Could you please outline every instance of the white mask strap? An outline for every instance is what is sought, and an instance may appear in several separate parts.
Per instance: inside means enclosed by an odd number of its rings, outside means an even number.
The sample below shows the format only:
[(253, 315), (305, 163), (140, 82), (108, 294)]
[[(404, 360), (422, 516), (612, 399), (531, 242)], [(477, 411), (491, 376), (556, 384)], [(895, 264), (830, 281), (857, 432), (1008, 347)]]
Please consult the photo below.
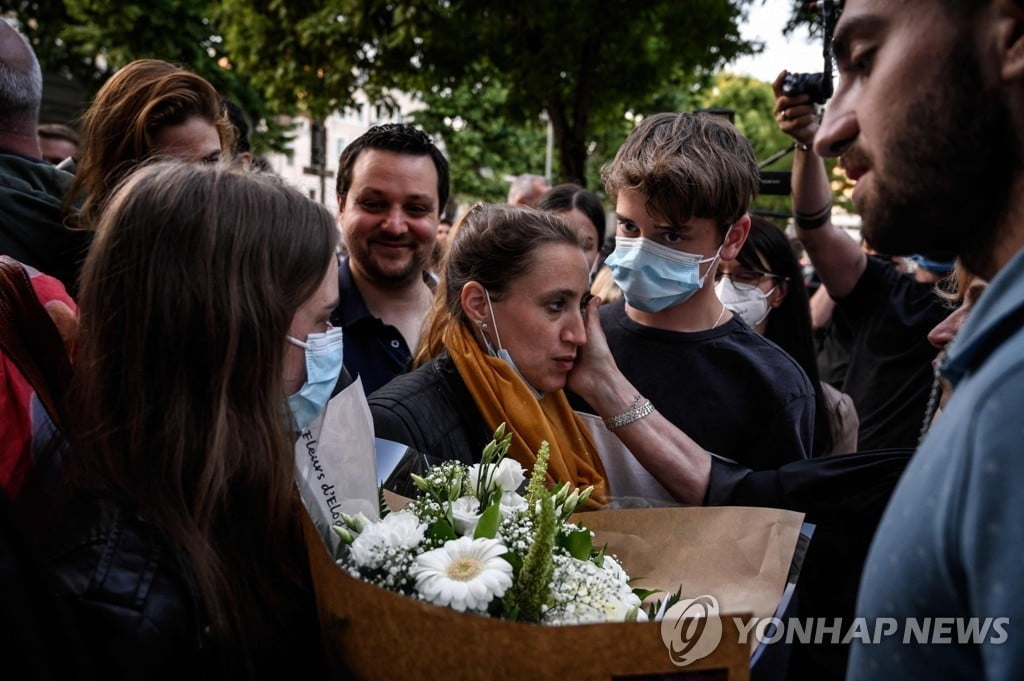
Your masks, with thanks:
[(308, 343), (299, 340), (289, 335), (286, 335), (286, 340), (294, 345), (306, 350), (311, 349)]
[(487, 300), (494, 330), (497, 342), (497, 349), (501, 351), (504, 347), (500, 339), (500, 333), (497, 327), (492, 305), (488, 290), (484, 288), (485, 293)]

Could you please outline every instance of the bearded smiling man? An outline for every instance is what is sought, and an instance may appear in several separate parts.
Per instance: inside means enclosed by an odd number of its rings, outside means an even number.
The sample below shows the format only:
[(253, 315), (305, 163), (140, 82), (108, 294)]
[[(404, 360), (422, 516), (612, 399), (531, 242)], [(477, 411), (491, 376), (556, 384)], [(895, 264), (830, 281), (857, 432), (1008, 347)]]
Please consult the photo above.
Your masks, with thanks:
[(346, 147), (340, 157), (337, 190), (340, 222), (348, 255), (340, 260), (339, 275), (340, 303), (332, 315), (331, 323), (344, 329), (344, 365), (351, 375), (360, 377), (364, 390), (368, 395), (395, 376), (410, 370), (411, 350), (417, 346), (422, 325), (433, 297), (424, 272), (436, 241), (439, 218), (449, 196), (449, 167), (446, 159), (425, 133), (406, 125), (388, 124), (373, 127)]
[(842, 155), (849, 176), (858, 182), (853, 197), (864, 221), (863, 232), (873, 247), (893, 255), (919, 253), (942, 259), (959, 256), (968, 270), (992, 282), (951, 345), (941, 370), (955, 388), (952, 399), (917, 451), (893, 495), (872, 546), (860, 588), (857, 610), (871, 625), (889, 617), (898, 628), (893, 635), (854, 637), (848, 679), (1024, 679), (1024, 511), (1018, 499), (1024, 484), (1021, 406), (1024, 401), (1024, 208), (1021, 129), (1024, 124), (1024, 7), (1019, 0), (847, 0), (833, 43), (841, 80), (822, 122), (813, 147), (820, 155)]

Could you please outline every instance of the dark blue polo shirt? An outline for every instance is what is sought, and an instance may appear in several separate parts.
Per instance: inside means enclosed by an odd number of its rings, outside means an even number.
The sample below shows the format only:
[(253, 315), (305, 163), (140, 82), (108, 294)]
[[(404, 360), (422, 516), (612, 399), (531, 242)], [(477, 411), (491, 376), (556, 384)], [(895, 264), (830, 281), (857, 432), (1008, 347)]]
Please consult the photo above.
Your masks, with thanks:
[(352, 277), (348, 256), (340, 258), (339, 275), (339, 285), (340, 303), (331, 316), (331, 324), (343, 328), (344, 348), (344, 366), (352, 376), (361, 378), (364, 391), (368, 395), (398, 375), (407, 372), (411, 365), (411, 352), (403, 336), (396, 327), (385, 324), (369, 311)]

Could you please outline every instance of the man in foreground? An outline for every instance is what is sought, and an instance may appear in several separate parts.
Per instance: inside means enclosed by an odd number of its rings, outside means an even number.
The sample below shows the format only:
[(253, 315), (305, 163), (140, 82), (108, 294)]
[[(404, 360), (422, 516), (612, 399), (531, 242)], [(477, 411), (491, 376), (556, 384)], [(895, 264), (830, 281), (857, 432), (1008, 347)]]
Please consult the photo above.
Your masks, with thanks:
[[(868, 618), (869, 630), (891, 618), (898, 632), (869, 640), (854, 638), (848, 679), (912, 678), (1017, 679), (1024, 673), (1024, 583), (1020, 578), (1024, 544), (1024, 516), (1015, 500), (1024, 484), (1020, 408), (1024, 393), (1024, 248), (1022, 139), (1018, 131), (1024, 129), (1024, 4), (1017, 0), (925, 1), (848, 0), (835, 34), (834, 51), (842, 78), (814, 143), (818, 154), (841, 156), (848, 175), (858, 183), (852, 197), (863, 217), (865, 238), (879, 251), (895, 254), (919, 253), (940, 261), (958, 256), (970, 272), (992, 281), (951, 346), (941, 370), (955, 388), (952, 399), (920, 447), (898, 485), (875, 538), (862, 581), (857, 614)], [(924, 646), (907, 633), (910, 621), (931, 626)]]

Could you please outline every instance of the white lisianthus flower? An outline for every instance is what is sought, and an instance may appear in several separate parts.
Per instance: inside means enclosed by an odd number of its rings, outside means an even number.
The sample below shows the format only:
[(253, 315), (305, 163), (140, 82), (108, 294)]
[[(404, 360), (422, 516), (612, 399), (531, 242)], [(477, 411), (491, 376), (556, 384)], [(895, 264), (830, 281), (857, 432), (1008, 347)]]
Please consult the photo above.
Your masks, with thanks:
[(415, 561), (409, 573), (415, 579), (417, 590), (424, 599), (437, 605), (450, 607), (459, 611), (484, 611), (493, 599), (503, 596), (512, 584), (512, 566), (502, 557), (508, 550), (498, 540), (492, 539), (462, 537), (456, 540), (448, 540), (443, 547), (421, 554)]
[(452, 512), (455, 529), (460, 536), (472, 536), (480, 519), (481, 514), (477, 512), (480, 503), (476, 498), (467, 496), (468, 497), (461, 497), (452, 502)]
[(514, 491), (503, 493), (500, 502), (499, 510), (503, 519), (507, 519), (514, 514), (519, 511), (527, 508), (527, 503), (526, 499)]
[(419, 545), (425, 535), (426, 527), (413, 513), (403, 510), (386, 515), (381, 521), (367, 525), (350, 546), (351, 555), (356, 564), (361, 567), (374, 565), (381, 554), (381, 549), (390, 548), (412, 549)]
[(471, 489), (476, 490), (481, 477), (485, 478), (488, 482), (485, 491), (489, 492), (495, 488), (500, 489), (503, 493), (516, 492), (525, 480), (525, 471), (519, 463), (505, 457), (497, 466), (492, 465), (475, 464), (469, 467), (468, 475)]

